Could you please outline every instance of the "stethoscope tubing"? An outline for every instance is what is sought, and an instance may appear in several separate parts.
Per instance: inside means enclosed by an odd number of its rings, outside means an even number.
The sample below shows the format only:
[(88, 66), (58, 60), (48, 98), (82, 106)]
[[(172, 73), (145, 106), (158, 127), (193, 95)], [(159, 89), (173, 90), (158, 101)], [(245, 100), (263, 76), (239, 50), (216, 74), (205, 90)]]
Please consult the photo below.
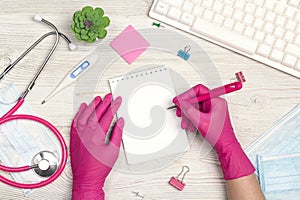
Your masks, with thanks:
[[(54, 134), (57, 138), (62, 148), (61, 147), (62, 153), (62, 157), (60, 163), (60, 164), (57, 170), (51, 177), (44, 181), (37, 183), (28, 184), (20, 183), (15, 182), (6, 178), (2, 176), (0, 176), (0, 181), (11, 186), (26, 189), (30, 189), (42, 187), (52, 182), (60, 176), (64, 169), (67, 161), (67, 149), (66, 144), (63, 137), (56, 127), (55, 127), (50, 123), (42, 118), (31, 115), (23, 114), (19, 114), (13, 115), (14, 112), (23, 104), (24, 100), (23, 98), (20, 98), (16, 105), (7, 113), (4, 116), (0, 118), (0, 125), (1, 125), (9, 121), (18, 120), (29, 120), (37, 122), (44, 125), (50, 129)], [(29, 170), (33, 168), (31, 166), (15, 167), (8, 167), (1, 165), (0, 166), (0, 170), (8, 172), (21, 172)], [(11, 115), (6, 115), (9, 114)]]
[[(25, 91), (21, 95), (21, 96), (14, 106), (5, 114), (0, 118), (0, 125), (1, 125), (9, 121), (16, 120), (29, 120), (37, 122), (49, 128), (54, 134), (57, 138), (61, 146), (62, 153), (61, 158), (60, 164), (54, 174), (47, 179), (43, 181), (36, 183), (19, 183), (6, 178), (0, 175), (0, 181), (6, 184), (14, 187), (26, 189), (30, 189), (39, 188), (49, 184), (55, 180), (60, 176), (64, 169), (67, 161), (67, 147), (63, 137), (59, 131), (52, 124), (45, 120), (41, 118), (32, 115), (22, 114), (14, 114), (22, 105), (24, 102), (24, 100), (28, 93), (33, 87), (36, 80), (44, 68), (57, 46), (59, 41), (59, 37), (61, 36), (68, 42), (69, 42), (68, 38), (64, 35), (59, 33), (57, 29), (53, 24), (46, 20), (40, 17), (37, 17), (38, 21), (40, 21), (46, 24), (55, 30), (54, 32), (50, 32), (45, 34), (40, 38), (32, 45), (14, 62), (7, 67), (1, 75), (0, 73), (0, 80), (6, 74), (25, 56), (38, 44), (45, 38), (50, 35), (55, 34), (56, 38), (54, 43), (51, 49), (37, 72), (34, 77), (28, 85)], [(8, 167), (0, 164), (0, 170), (7, 172), (22, 172), (27, 171), (33, 168), (32, 166), (12, 167)]]

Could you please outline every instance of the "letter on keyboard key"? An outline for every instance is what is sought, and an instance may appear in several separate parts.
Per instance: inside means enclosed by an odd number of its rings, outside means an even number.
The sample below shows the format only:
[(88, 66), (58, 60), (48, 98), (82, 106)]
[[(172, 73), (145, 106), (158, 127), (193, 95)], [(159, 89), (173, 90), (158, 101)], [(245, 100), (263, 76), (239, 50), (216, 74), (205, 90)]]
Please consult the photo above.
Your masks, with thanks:
[(251, 55), (255, 53), (258, 43), (255, 41), (242, 36), (239, 34), (234, 33), (223, 28), (217, 27), (213, 24), (209, 23), (204, 20), (196, 19), (191, 28), (194, 31), (200, 34), (202, 34), (221, 43), (223, 43), (228, 46), (236, 49), (247, 54)]
[(156, 12), (162, 15), (166, 15), (168, 11), (169, 7), (168, 5), (162, 2), (158, 2), (158, 3), (155, 8), (155, 12)]

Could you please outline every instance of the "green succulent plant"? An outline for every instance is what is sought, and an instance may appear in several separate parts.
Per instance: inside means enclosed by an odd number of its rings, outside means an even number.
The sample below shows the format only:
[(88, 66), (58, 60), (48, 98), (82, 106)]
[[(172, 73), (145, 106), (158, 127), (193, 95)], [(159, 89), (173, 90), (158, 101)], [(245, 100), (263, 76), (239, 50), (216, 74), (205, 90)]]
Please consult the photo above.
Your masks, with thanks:
[(104, 16), (104, 11), (102, 8), (96, 7), (94, 10), (91, 6), (87, 6), (83, 8), (81, 9), (83, 10), (76, 11), (73, 15), (73, 22), (71, 26), (71, 29), (75, 36), (79, 41), (85, 41), (89, 43), (95, 42), (97, 38), (101, 39), (105, 38), (107, 34), (107, 30), (105, 28), (109, 26), (110, 22), (110, 19), (106, 16)]

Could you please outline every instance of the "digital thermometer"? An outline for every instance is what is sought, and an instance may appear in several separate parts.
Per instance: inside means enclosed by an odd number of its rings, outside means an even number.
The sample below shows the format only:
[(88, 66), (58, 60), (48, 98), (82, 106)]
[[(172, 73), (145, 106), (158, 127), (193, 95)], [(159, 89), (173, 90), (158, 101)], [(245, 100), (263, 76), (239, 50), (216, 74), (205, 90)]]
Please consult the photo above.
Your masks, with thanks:
[(43, 104), (54, 96), (62, 90), (73, 83), (80, 77), (90, 68), (97, 63), (98, 59), (98, 55), (94, 54), (90, 54), (81, 62), (69, 72), (67, 76), (64, 77), (64, 78), (59, 84), (42, 102), (42, 104)]

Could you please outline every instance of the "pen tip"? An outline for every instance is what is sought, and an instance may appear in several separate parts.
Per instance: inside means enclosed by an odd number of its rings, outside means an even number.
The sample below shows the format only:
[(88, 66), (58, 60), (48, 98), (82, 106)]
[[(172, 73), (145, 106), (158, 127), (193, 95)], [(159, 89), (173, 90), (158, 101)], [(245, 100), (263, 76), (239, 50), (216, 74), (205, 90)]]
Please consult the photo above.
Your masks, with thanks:
[(168, 110), (170, 110), (176, 108), (178, 107), (175, 105), (173, 106), (171, 106), (166, 109)]
[(47, 101), (44, 100), (40, 103), (43, 104)]

